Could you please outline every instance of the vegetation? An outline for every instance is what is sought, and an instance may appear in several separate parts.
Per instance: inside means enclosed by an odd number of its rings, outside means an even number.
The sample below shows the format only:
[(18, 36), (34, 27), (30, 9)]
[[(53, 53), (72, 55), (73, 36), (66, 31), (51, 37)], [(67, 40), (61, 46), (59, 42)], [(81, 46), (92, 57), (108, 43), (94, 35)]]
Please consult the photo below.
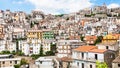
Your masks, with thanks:
[(25, 59), (21, 59), (20, 64), (14, 65), (14, 68), (20, 68), (21, 64), (22, 65), (28, 64), (26, 60)]
[(2, 51), (0, 54), (11, 54), (10, 51)]
[(80, 36), (81, 41), (84, 41), (84, 36)]
[(56, 54), (52, 52), (54, 51), (47, 51), (45, 54), (48, 56), (54, 55)]
[(65, 15), (63, 14), (59, 14), (61, 15), (54, 15), (57, 17), (61, 17)]
[(25, 59), (21, 59), (20, 65), (28, 64), (26, 60)]
[(20, 68), (20, 65), (18, 64), (13, 66), (15, 67), (13, 68)]
[(96, 68), (108, 68), (107, 64), (105, 62), (101, 62), (97, 61), (96, 64)]
[(103, 36), (98, 36), (95, 42), (95, 45), (102, 42), (102, 40)]
[(32, 59), (34, 59), (34, 60), (39, 58), (40, 56), (41, 55), (37, 55), (33, 54), (32, 56), (31, 54)]
[(41, 45), (40, 50), (40, 54), (38, 55), (43, 56), (44, 55), (43, 52), (43, 45)]
[(15, 53), (20, 56), (24, 56), (24, 53), (20, 50), (17, 52)]
[(30, 24), (30, 28), (31, 28), (35, 25), (34, 24), (32, 21)]

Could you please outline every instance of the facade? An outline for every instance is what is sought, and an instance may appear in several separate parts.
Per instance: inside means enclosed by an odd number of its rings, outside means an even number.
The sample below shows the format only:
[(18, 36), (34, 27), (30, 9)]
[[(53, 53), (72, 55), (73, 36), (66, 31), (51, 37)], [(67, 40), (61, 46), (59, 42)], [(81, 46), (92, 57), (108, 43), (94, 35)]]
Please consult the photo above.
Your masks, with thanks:
[(0, 39), (4, 39), (5, 38), (4, 27), (3, 25), (0, 25)]
[(115, 58), (112, 63), (112, 68), (120, 68), (120, 56), (119, 56)]
[(49, 30), (43, 30), (42, 34), (42, 38), (43, 40), (46, 39), (54, 39), (55, 38), (54, 35), (53, 31)]
[(97, 38), (97, 36), (85, 36), (84, 41), (85, 39), (85, 42), (89, 45), (94, 45)]
[(54, 68), (53, 63), (54, 65), (53, 58), (56, 58), (52, 56), (47, 56), (49, 57), (39, 57), (36, 61), (35, 59), (35, 64), (39, 66), (37, 67), (46, 68)]
[(26, 41), (19, 41), (19, 50), (20, 50), (26, 55), (39, 54), (40, 52), (41, 43), (30, 43)]
[(64, 57), (70, 57), (72, 53), (72, 49), (76, 48), (80, 46), (85, 45), (85, 43), (80, 41), (81, 40), (58, 40), (57, 44), (57, 48), (58, 54), (57, 52), (57, 57), (61, 58)]
[[(72, 57), (73, 59), (73, 65), (72, 66), (76, 68), (96, 68), (96, 61), (103, 62), (105, 62), (109, 65), (107, 66), (111, 68), (112, 63), (111, 65), (112, 60), (116, 57), (115, 56), (114, 53), (111, 52), (104, 49), (98, 49), (97, 46), (81, 46), (75, 49), (73, 49)], [(109, 59), (111, 61), (106, 61)], [(110, 57), (111, 55), (111, 59)]]
[(0, 67), (3, 68), (14, 68), (14, 65), (20, 64), (21, 58), (14, 58), (9, 55), (0, 55)]

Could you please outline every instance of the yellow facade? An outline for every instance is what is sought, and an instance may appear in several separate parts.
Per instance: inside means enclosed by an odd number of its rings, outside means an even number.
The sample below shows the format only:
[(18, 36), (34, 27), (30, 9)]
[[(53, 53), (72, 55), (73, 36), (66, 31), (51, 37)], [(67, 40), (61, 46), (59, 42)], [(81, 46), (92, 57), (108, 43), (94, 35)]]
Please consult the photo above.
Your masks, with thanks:
[(110, 34), (112, 35), (107, 35), (103, 37), (102, 43), (105, 43), (108, 42), (106, 43), (111, 42), (109, 43), (113, 42), (117, 42), (118, 38), (117, 36)]
[(30, 30), (32, 31), (28, 31), (27, 34), (27, 38), (32, 39), (37, 38), (38, 39), (42, 39), (42, 31), (38, 30)]

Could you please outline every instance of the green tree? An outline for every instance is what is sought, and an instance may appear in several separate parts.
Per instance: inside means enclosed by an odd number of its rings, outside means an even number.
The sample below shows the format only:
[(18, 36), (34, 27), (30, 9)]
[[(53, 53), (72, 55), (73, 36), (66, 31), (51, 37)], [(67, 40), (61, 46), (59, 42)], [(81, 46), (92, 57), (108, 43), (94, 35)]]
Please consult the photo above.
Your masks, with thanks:
[(20, 50), (16, 53), (20, 56), (23, 56), (25, 54)]
[(32, 21), (30, 24), (31, 29), (34, 25), (34, 23)]
[(54, 51), (47, 51), (46, 54), (48, 56), (54, 55), (56, 54), (52, 52)]
[(20, 68), (20, 65), (18, 64), (13, 66), (15, 67), (13, 68)]
[(81, 41), (84, 41), (84, 36), (80, 36)]
[(1, 54), (10, 54), (10, 51), (2, 51)]
[(31, 54), (32, 59), (34, 59), (34, 60), (39, 58), (40, 56), (41, 55), (37, 55), (33, 54), (32, 56)]
[(43, 53), (43, 45), (41, 45), (40, 50), (40, 56), (41, 56), (45, 55)]
[(14, 56), (16, 54), (15, 50), (13, 50), (12, 53)]
[(21, 59), (20, 65), (23, 65), (28, 64), (26, 60), (24, 59), (25, 58)]
[(96, 68), (108, 68), (107, 64), (105, 62), (101, 62), (97, 61), (96, 64)]
[(98, 36), (95, 42), (95, 45), (102, 42), (102, 40), (103, 36)]

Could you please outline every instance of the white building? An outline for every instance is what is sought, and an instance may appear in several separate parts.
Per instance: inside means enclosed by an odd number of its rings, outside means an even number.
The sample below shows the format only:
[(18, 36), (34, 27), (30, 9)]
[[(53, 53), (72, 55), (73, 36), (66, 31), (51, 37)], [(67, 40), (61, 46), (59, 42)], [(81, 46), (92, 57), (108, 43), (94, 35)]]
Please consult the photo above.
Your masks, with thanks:
[(49, 56), (47, 57), (41, 57), (36, 60), (35, 59), (35, 64), (39, 66), (37, 67), (44, 68), (55, 68), (53, 66), (54, 62), (53, 64), (53, 58), (56, 58), (53, 56)]
[(40, 50), (41, 43), (29, 43), (26, 41), (19, 41), (19, 50), (20, 50), (26, 55), (39, 54)]
[(3, 51), (7, 50), (8, 51), (13, 52), (11, 51), (16, 51), (16, 43), (4, 40), (0, 40), (0, 52)]
[[(73, 50), (72, 57), (74, 59), (73, 63), (73, 67), (78, 68), (96, 68), (96, 61), (102, 62), (106, 62), (110, 68), (112, 60), (116, 57), (115, 56), (112, 52), (110, 52), (104, 49), (98, 49), (97, 46), (81, 46)], [(108, 61), (109, 58), (110, 61)], [(111, 57), (108, 57), (109, 56)]]
[(14, 58), (10, 55), (0, 55), (0, 68), (14, 68), (14, 65), (20, 64), (21, 58)]

